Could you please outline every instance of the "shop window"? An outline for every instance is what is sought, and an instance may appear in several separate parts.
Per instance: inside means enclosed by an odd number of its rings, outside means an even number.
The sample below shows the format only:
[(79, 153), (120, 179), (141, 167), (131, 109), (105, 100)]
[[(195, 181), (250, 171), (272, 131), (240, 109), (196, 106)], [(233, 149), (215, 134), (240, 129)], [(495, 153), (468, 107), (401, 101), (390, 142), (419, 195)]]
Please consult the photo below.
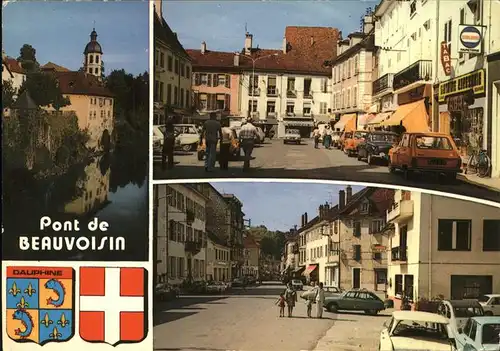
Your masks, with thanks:
[(500, 251), (500, 220), (483, 220), (483, 251)]
[(457, 220), (439, 219), (438, 224), (438, 251), (471, 251), (471, 220)]

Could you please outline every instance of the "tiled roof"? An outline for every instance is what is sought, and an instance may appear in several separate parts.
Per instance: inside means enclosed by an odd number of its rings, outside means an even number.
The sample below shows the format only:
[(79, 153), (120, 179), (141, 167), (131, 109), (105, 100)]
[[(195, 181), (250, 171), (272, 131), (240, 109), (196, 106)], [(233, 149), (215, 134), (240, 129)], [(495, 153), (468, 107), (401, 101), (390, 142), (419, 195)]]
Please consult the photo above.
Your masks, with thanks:
[(54, 75), (55, 74), (59, 82), (60, 89), (63, 94), (88, 95), (96, 96), (109, 97), (113, 97), (113, 95), (95, 76), (81, 72), (74, 71), (64, 72), (55, 71)]
[[(310, 27), (290, 26), (285, 29), (285, 35), (288, 45), (288, 52), (284, 54), (282, 49), (266, 49), (254, 48), (250, 54), (251, 58), (247, 57), (242, 49), (240, 56), (240, 60), (239, 64), (240, 70), (251, 70), (255, 61), (255, 69), (262, 71), (272, 71), (293, 72), (307, 74), (331, 75), (331, 69), (325, 65), (325, 62), (336, 56), (337, 42), (339, 35), (338, 29), (329, 27)], [(193, 58), (193, 68), (202, 67), (234, 68), (234, 53), (207, 50), (203, 55), (200, 50), (188, 50), (189, 55)]]
[(4, 61), (11, 73), (25, 74), (24, 70), (16, 59), (10, 57), (6, 57)]
[(157, 39), (162, 41), (168, 45), (173, 50), (178, 54), (183, 56), (187, 59), (190, 59), (190, 57), (181, 44), (178, 39), (176, 34), (172, 30), (164, 19), (159, 17), (155, 10), (154, 17), (154, 34), (155, 40)]
[(42, 66), (41, 67), (42, 70), (52, 70), (60, 72), (70, 72), (71, 70), (59, 65), (49, 61), (49, 62)]
[(385, 213), (392, 203), (394, 195), (394, 190), (391, 189), (375, 188), (368, 187), (354, 194), (353, 195), (351, 201), (348, 202), (340, 214), (348, 214), (358, 206), (363, 199), (368, 199), (377, 212), (381, 214)]
[(243, 244), (245, 248), (259, 248), (259, 244), (258, 244), (253, 236), (249, 234), (247, 234), (243, 239)]

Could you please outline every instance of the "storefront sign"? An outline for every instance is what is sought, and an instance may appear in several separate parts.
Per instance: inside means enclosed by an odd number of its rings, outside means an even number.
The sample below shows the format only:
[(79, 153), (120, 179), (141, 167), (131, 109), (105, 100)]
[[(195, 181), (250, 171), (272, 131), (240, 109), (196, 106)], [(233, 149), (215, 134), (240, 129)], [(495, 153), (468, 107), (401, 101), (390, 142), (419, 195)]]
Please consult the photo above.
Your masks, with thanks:
[(458, 77), (454, 79), (439, 84), (439, 94), (438, 96), (439, 102), (445, 102), (446, 98), (449, 96), (466, 92), (472, 90), (475, 95), (481, 94), (485, 92), (485, 70), (479, 70)]
[(441, 61), (444, 72), (447, 76), (451, 76), (451, 61), (449, 45), (445, 42), (441, 42)]
[(458, 53), (469, 53), (478, 54), (482, 53), (483, 28), (482, 26), (459, 25), (459, 32)]
[(464, 97), (463, 95), (457, 95), (459, 96), (454, 96), (448, 97), (447, 102), (447, 106), (448, 112), (463, 112), (464, 109), (467, 109), (467, 105), (465, 104)]

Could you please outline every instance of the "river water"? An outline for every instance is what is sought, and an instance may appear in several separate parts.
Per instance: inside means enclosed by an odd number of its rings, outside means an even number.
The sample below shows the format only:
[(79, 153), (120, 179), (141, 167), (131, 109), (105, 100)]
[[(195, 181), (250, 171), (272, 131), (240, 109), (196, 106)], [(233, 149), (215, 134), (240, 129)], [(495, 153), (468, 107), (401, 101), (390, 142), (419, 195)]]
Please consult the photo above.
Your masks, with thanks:
[[(75, 165), (64, 175), (41, 180), (36, 179), (25, 170), (18, 173), (4, 174), (3, 193), (3, 223), (2, 248), (4, 260), (63, 260), (142, 261), (148, 259), (148, 244), (149, 212), (147, 153), (139, 155), (129, 150), (123, 150), (113, 153), (91, 158), (85, 164)], [(54, 231), (50, 226), (44, 230), (40, 231), (40, 219), (44, 216), (49, 216), (52, 221), (79, 221), (79, 231)], [(99, 222), (106, 221), (109, 226), (106, 231), (90, 231), (86, 225), (96, 217)], [(20, 236), (27, 237), (30, 249), (22, 250), (19, 243)], [(86, 239), (76, 240), (82, 236), (90, 239), (90, 249), (94, 244), (94, 250), (88, 249), (84, 250)], [(99, 250), (103, 237), (108, 237), (103, 247)], [(124, 241), (116, 241), (116, 237), (123, 237)], [(62, 249), (56, 250), (58, 244), (62, 244)], [(116, 250), (122, 246), (124, 242), (124, 250)], [(58, 238), (48, 240), (40, 237)]]

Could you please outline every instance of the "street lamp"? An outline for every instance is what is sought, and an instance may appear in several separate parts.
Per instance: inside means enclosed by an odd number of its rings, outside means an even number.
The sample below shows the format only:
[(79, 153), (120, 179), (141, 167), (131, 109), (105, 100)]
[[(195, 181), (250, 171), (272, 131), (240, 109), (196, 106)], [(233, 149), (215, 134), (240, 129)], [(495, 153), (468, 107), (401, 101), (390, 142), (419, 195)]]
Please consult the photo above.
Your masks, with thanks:
[[(255, 76), (255, 65), (257, 61), (266, 58), (276, 56), (278, 56), (278, 53), (274, 53), (274, 54), (267, 55), (254, 58), (250, 55), (244, 54), (243, 56), (247, 57), (248, 58), (252, 61), (252, 75), (251, 86), (252, 92), (254, 88), (255, 89), (253, 85), (254, 85), (255, 81), (254, 82)], [(251, 118), (254, 111), (253, 110), (253, 103), (252, 101), (250, 108), (250, 116)], [(257, 87), (258, 89), (258, 85), (257, 83)]]

